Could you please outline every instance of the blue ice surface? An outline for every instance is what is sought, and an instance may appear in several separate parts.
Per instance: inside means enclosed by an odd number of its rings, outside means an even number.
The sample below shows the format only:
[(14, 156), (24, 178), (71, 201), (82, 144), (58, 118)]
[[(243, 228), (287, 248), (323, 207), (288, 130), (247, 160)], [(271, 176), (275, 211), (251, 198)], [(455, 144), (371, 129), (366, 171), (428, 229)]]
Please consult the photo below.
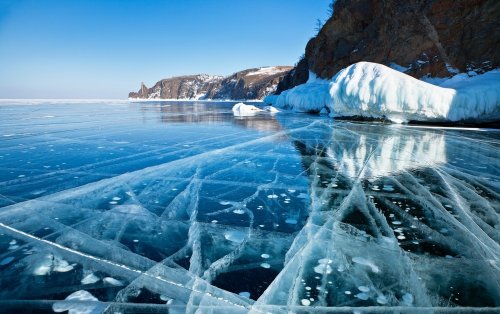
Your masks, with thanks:
[(334, 121), (327, 117), (287, 112), (258, 114), (247, 117), (234, 117), (230, 109), (235, 102), (145, 102), (105, 101), (80, 103), (59, 101), (15, 103), (0, 102), (0, 305), (7, 309), (39, 310), (69, 308), (77, 297), (83, 310), (130, 311), (194, 310), (222, 312), (265, 312), (344, 310), (404, 312), (453, 309), (460, 312), (483, 311), (500, 306), (499, 288), (500, 132), (493, 130), (425, 127)]

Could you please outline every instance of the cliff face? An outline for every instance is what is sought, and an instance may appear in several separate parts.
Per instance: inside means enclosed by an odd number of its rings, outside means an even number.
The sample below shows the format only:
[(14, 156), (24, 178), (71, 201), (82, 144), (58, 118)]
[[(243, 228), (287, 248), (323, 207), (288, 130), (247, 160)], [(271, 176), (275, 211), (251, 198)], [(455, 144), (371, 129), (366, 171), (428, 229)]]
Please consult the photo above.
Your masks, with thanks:
[(250, 69), (235, 73), (228, 77), (201, 75), (184, 76), (171, 78), (162, 80), (156, 83), (152, 88), (148, 88), (142, 83), (139, 92), (133, 92), (129, 93), (129, 98), (152, 99), (260, 99), (269, 94), (275, 92), (278, 84), (283, 78), (292, 68), (287, 66), (277, 66), (275, 67), (269, 67)]
[(152, 88), (148, 88), (142, 83), (139, 91), (129, 93), (129, 98), (154, 99), (197, 99), (217, 88), (223, 79), (221, 76), (197, 75), (193, 75), (189, 76), (185, 76), (175, 77), (158, 81)]
[(304, 82), (309, 69), (321, 78), (330, 78), (343, 68), (360, 61), (367, 61), (385, 64), (417, 78), (428, 77), (446, 77), (458, 72), (476, 71), (480, 73), (500, 66), (500, 1), (496, 0), (375, 0), (337, 0), (334, 5), (334, 14), (325, 24), (316, 37), (310, 40), (306, 46), (304, 62), (306, 66), (299, 64), (289, 79), (284, 81), (278, 92)]

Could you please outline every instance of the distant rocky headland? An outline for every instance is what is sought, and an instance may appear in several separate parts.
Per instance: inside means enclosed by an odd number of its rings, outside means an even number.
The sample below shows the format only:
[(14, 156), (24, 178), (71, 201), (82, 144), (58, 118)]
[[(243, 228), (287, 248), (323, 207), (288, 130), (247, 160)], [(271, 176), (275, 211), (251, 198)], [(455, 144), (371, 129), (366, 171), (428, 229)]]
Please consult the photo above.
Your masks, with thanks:
[(139, 91), (129, 93), (129, 98), (136, 99), (212, 99), (253, 100), (262, 99), (266, 96), (275, 92), (279, 83), (292, 68), (289, 66), (274, 66), (272, 67), (266, 67), (249, 69), (237, 72), (227, 77), (206, 75), (206, 74), (182, 76), (169, 78), (158, 81), (153, 87), (149, 88), (142, 83)]

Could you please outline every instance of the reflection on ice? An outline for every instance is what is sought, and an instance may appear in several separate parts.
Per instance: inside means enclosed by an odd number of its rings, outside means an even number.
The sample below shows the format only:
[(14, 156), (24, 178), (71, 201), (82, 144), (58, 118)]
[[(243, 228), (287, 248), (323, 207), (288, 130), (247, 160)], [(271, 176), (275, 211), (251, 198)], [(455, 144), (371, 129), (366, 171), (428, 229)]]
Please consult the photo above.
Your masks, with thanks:
[[(434, 130), (328, 121), (320, 117), (284, 113), (234, 119), (230, 104), (187, 104), (151, 105), (76, 108), (79, 118), (73, 121), (69, 113), (58, 125), (33, 123), (34, 135), (6, 137), (0, 144), (0, 158), (4, 164), (0, 184), (0, 245), (1, 299), (8, 310), (33, 309), (114, 312), (160, 311), (232, 313), (261, 312), (281, 313), (320, 310), (409, 312), (448, 308), (461, 312), (500, 306), (499, 240), (500, 182), (498, 133), (457, 130)], [(20, 109), (6, 107), (9, 121), (30, 114)], [(7, 121), (0, 125), (0, 134), (23, 134)], [(38, 115), (64, 116), (64, 111), (42, 106)], [(110, 108), (121, 111), (120, 115), (108, 115)], [(75, 130), (75, 125), (87, 125), (89, 130)], [(29, 304), (11, 300), (32, 300)]]
[[(380, 136), (376, 141), (372, 141), (363, 134), (358, 138), (348, 142), (342, 140), (342, 138), (336, 139), (337, 132), (333, 132), (332, 142), (346, 146), (340, 147), (328, 147), (326, 153), (340, 173), (351, 178), (367, 178), (387, 176), (397, 174), (397, 173), (423, 167), (434, 167), (446, 163), (445, 138), (442, 134), (424, 134), (400, 135), (395, 136), (391, 135)], [(388, 186), (383, 189), (391, 191), (392, 187)]]

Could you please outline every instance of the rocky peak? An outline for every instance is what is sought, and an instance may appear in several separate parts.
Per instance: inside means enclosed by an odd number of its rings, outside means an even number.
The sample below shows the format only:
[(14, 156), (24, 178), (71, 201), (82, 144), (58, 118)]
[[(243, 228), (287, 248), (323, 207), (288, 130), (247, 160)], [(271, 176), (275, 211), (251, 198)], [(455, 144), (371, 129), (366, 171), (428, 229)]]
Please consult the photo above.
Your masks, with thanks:
[(334, 5), (334, 14), (326, 22), (317, 35), (308, 42), (305, 51), (305, 56), (302, 67), (298, 67), (288, 80), (291, 84), (280, 88), (285, 89), (305, 82), (309, 69), (321, 78), (330, 78), (340, 70), (356, 62), (365, 61), (375, 62), (387, 65), (418, 78), (427, 77), (447, 77), (459, 72), (475, 71), (482, 72), (500, 66), (500, 0), (409, 0), (405, 1), (393, 0), (337, 0)]

